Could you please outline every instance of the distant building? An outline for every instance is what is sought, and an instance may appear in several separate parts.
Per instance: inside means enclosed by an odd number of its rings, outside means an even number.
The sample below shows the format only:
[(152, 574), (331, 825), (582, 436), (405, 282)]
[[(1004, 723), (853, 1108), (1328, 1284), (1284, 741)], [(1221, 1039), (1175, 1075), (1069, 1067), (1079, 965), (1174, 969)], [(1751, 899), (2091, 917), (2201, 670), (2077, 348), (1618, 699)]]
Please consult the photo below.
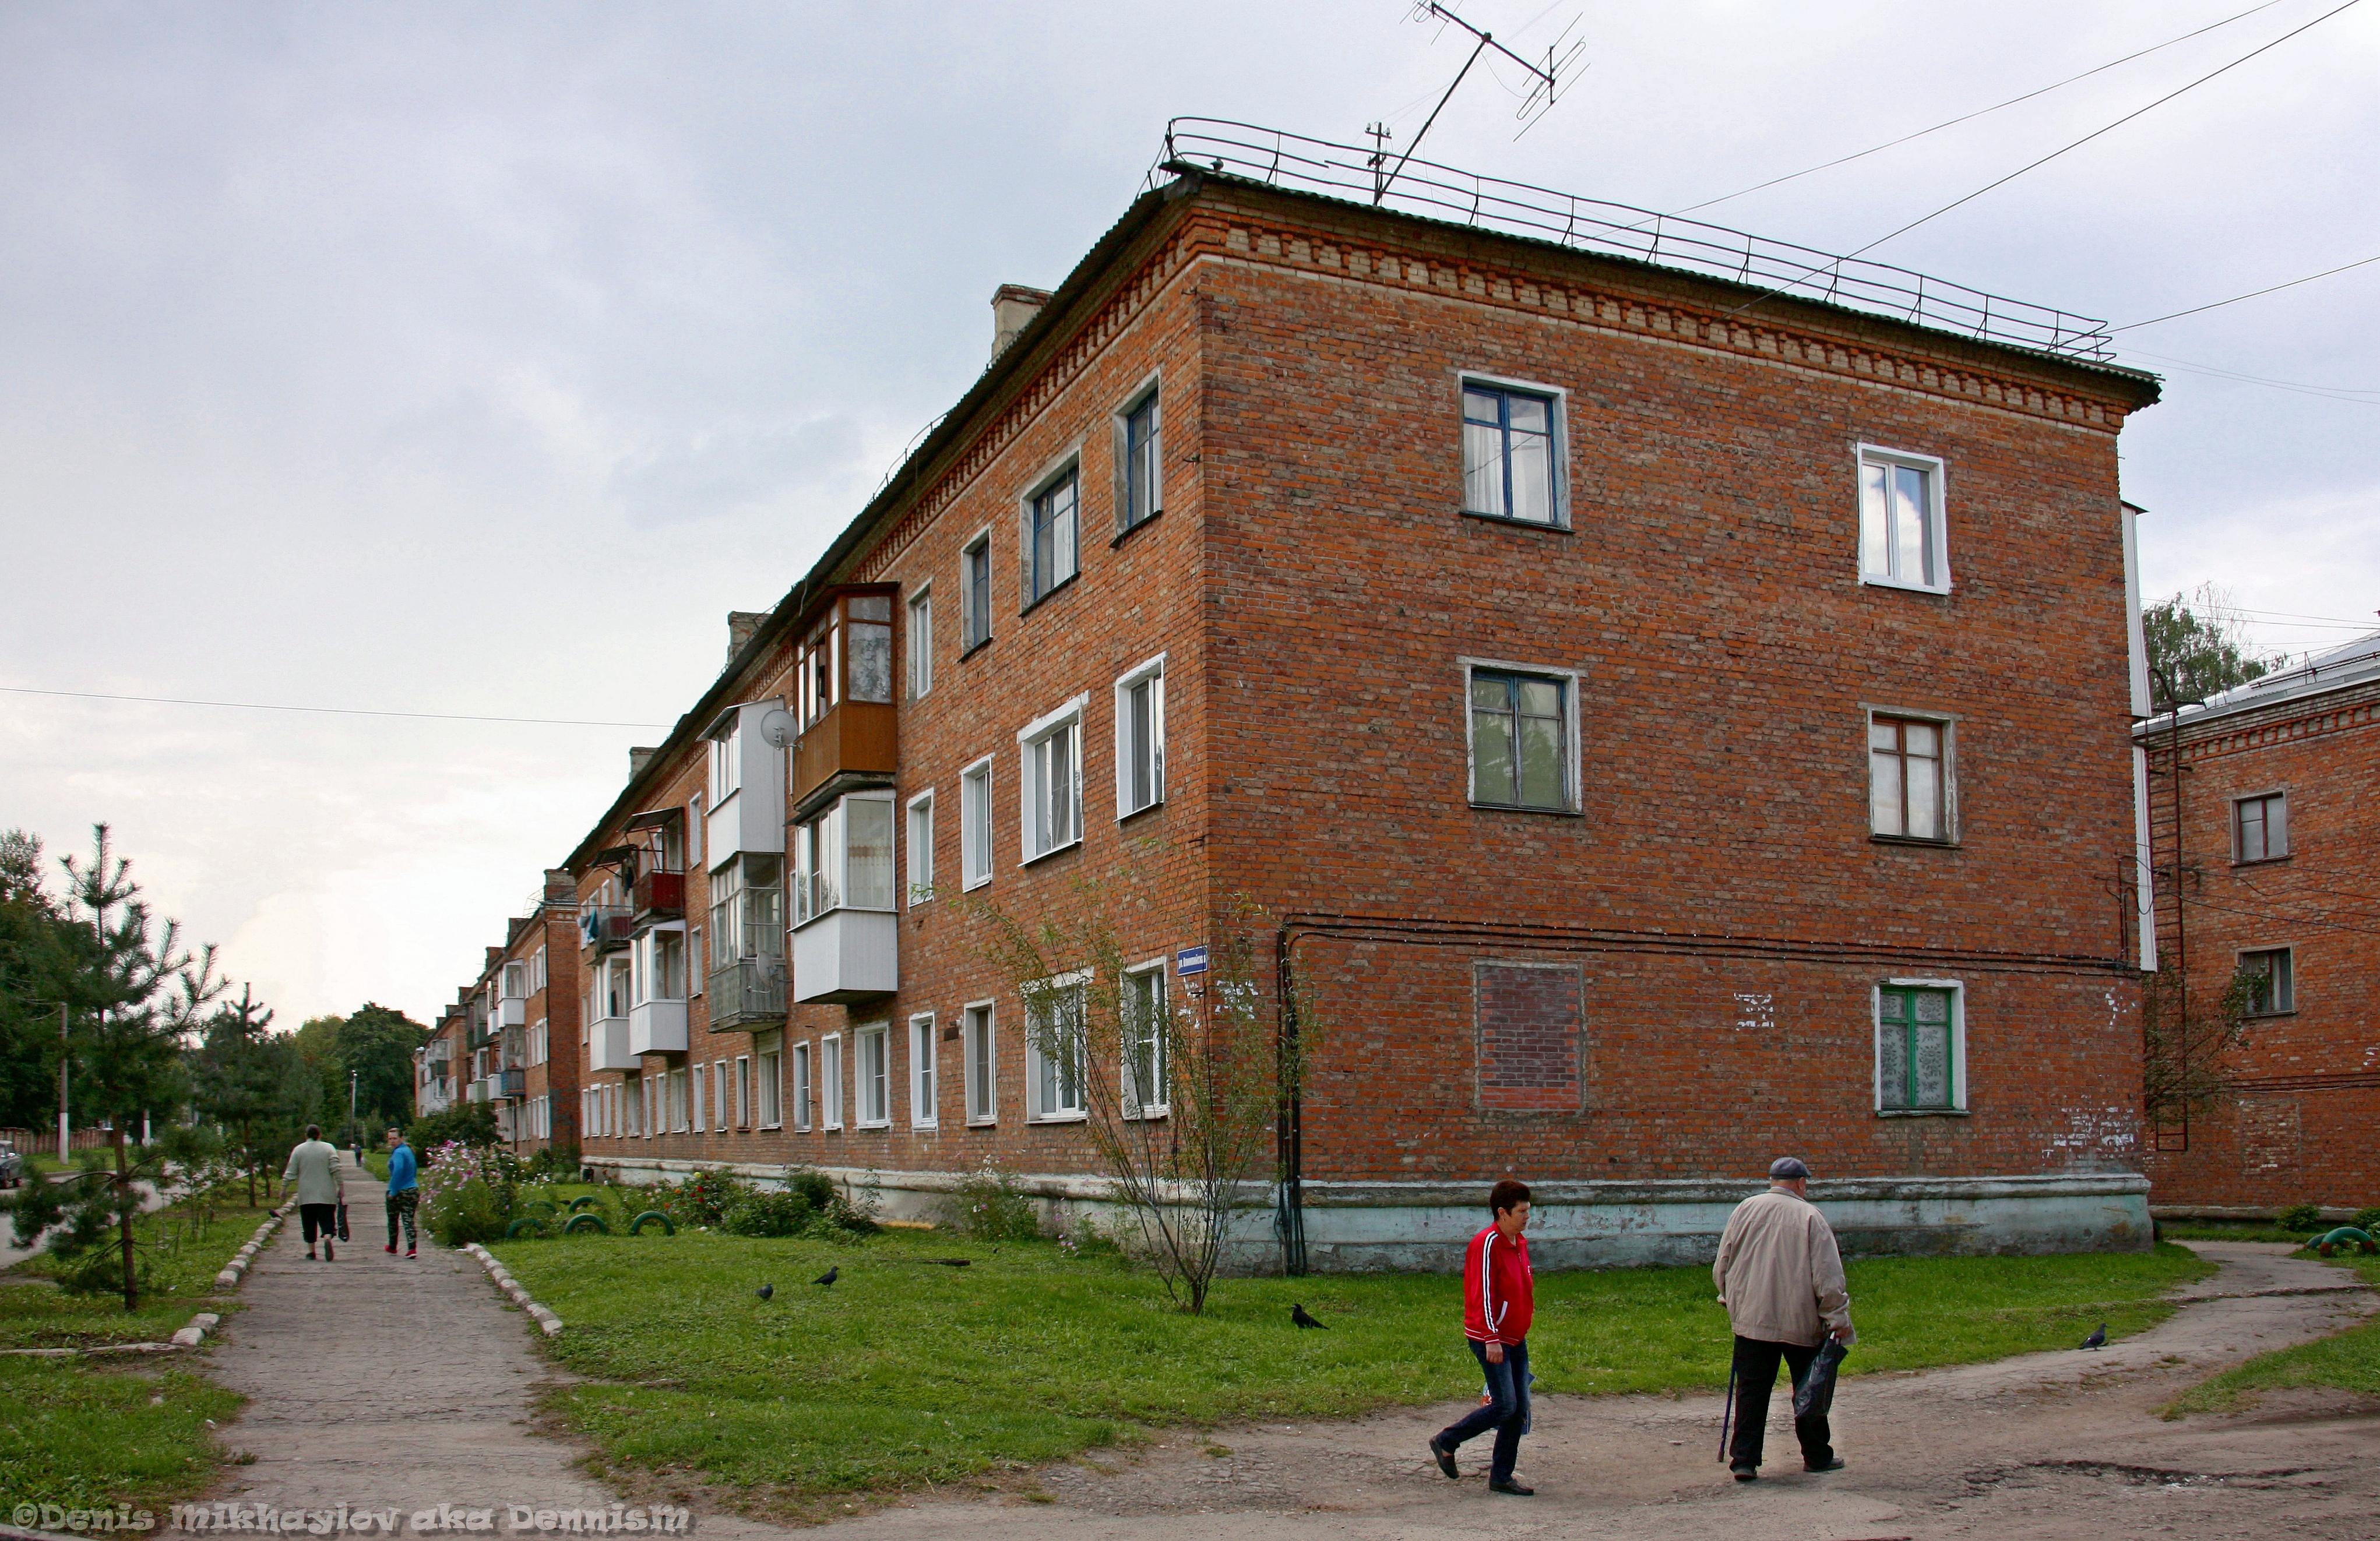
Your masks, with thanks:
[(2260, 1215), (2303, 1201), (2349, 1211), (2380, 1201), (2380, 631), (2135, 728), (2152, 771), (2159, 956), (2185, 977), (2193, 1012), (2213, 1012), (2238, 978), (2248, 1006), (2239, 1043), (2192, 1077), (2210, 1093), (2199, 1106), (2164, 1109), (2147, 1161), (2159, 1209)]
[(722, 1162), (761, 1179), (804, 1164), (874, 1188), (892, 1213), (934, 1213), (965, 1173), (996, 1159), (1053, 1207), (1099, 1192), (1080, 1086), (1027, 1039), (1021, 1004), (984, 961), (983, 900), (1026, 920), (1079, 913), (1085, 879), (1116, 897), (1136, 1001), (1178, 1007), (1243, 900), (1257, 907), (1261, 977), (1310, 991), (1328, 1036), (1281, 1153), (1285, 1179), (1249, 1244), (1315, 1268), (1451, 1265), (1493, 1179), (1518, 1172), (1538, 1186), (1540, 1256), (1555, 1266), (1706, 1256), (1729, 1207), (1786, 1150), (1811, 1160), (1840, 1231), (1864, 1251), (2014, 1251), (2146, 1245), (2139, 1005), (2138, 601), (2116, 440), (2153, 378), (1970, 324), (1923, 324), (1697, 272), (1210, 173), (1203, 157), (1134, 202), (1055, 291), (1001, 290), (991, 365), (772, 611), (732, 616), (727, 664), (572, 854), (584, 978), (583, 1159), (636, 1182)]

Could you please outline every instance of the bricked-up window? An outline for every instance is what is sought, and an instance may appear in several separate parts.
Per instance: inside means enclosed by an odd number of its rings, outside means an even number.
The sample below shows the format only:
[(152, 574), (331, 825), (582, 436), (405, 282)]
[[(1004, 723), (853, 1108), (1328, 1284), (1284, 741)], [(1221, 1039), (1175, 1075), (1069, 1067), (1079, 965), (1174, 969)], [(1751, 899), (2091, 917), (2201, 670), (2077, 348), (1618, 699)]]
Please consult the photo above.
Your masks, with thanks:
[(1026, 576), (1026, 605), (1034, 603), (1076, 575), (1079, 558), (1079, 478), (1071, 467), (1027, 499), (1024, 558)]
[(1079, 842), (1082, 836), (1082, 711), (1087, 698), (1081, 697), (1020, 730), (1022, 861), (1027, 863)]
[(2281, 793), (2236, 800), (2234, 805), (2236, 861), (2246, 863), (2276, 859), (2289, 855), (2286, 798)]
[(963, 888), (971, 890), (992, 880), (992, 759), (989, 756), (964, 770), (961, 776), (961, 832)]
[(988, 1001), (971, 1003), (964, 1008), (962, 1042), (967, 1122), (971, 1124), (989, 1124), (997, 1121), (997, 1050), (993, 1002)]
[(932, 595), (929, 588), (920, 590), (910, 599), (907, 605), (907, 641), (908, 695), (914, 699), (930, 693), (933, 682)]
[(1131, 670), (1117, 681), (1115, 688), (1116, 727), (1117, 814), (1119, 820), (1158, 804), (1164, 799), (1165, 724), (1164, 718), (1164, 655), (1160, 655)]
[(1942, 502), (1942, 462), (1936, 458), (1864, 445), (1859, 450), (1860, 548), (1861, 575), (1864, 582), (1938, 591), (1949, 590)]
[(1566, 677), (1517, 673), (1475, 666), (1470, 671), (1468, 690), (1472, 803), (1481, 806), (1562, 811), (1572, 808), (1571, 708), (1573, 682)]
[(991, 550), (989, 531), (980, 534), (965, 548), (962, 556), (963, 650), (970, 651), (991, 639)]
[(1462, 392), (1464, 509), (1467, 513), (1550, 526), (1560, 523), (1556, 431), (1560, 402), (1553, 394), (1518, 390), (1466, 380)]
[(1078, 1120), (1087, 1116), (1087, 1043), (1085, 1007), (1086, 976), (1078, 974), (1051, 978), (1034, 991), (1027, 1012), (1027, 1118), (1034, 1121)]
[(1878, 987), (1876, 994), (1878, 1108), (1888, 1111), (1952, 1110), (1962, 1106), (1959, 1078), (1960, 992), (1955, 986), (1891, 984)]
[(2250, 984), (2246, 1011), (2252, 1015), (2286, 1014), (2294, 1011), (2293, 950), (2285, 948), (2242, 952), (2239, 959), (2240, 973)]
[(1151, 388), (1119, 414), (1117, 434), (1118, 492), (1117, 504), (1119, 532), (1131, 529), (1161, 512), (1160, 419), (1158, 390)]
[(1872, 714), (1869, 725), (1871, 829), (1875, 835), (1933, 841), (1949, 840), (1949, 725), (1941, 722)]
[(1122, 1111), (1126, 1118), (1154, 1118), (1167, 1115), (1170, 1104), (1170, 1058), (1171, 1020), (1168, 1013), (1165, 963), (1160, 958), (1124, 973), (1121, 1000), (1123, 1050)]
[(909, 1018), (910, 1098), (913, 1127), (930, 1128), (938, 1126), (938, 1052), (935, 1019), (931, 1013), (919, 1013)]
[(1518, 1111), (1575, 1111), (1579, 1105), (1579, 1037), (1583, 994), (1580, 972), (1575, 965), (1536, 965), (1480, 963), (1475, 965), (1475, 999), (1478, 1041), (1478, 1098), (1481, 1108)]

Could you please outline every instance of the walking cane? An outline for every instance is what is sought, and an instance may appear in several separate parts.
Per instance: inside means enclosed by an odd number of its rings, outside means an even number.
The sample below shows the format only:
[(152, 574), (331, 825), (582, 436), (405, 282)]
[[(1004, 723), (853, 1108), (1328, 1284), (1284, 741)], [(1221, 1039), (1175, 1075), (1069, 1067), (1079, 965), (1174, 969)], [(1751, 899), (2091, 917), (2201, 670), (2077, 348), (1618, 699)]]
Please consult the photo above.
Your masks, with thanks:
[(1717, 1459), (1723, 1463), (1728, 1460), (1729, 1440), (1733, 1401), (1739, 1370), (1739, 1366), (1731, 1357), (1730, 1373)]

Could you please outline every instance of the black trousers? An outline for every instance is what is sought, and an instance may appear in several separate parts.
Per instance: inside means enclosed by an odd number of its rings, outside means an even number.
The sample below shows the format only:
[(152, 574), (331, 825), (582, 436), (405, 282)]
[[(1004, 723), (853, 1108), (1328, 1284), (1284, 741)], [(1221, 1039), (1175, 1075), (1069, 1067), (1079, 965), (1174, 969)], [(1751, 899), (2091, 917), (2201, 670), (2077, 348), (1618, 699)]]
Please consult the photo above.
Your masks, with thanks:
[(318, 1233), (326, 1241), (335, 1240), (336, 1227), (336, 1205), (332, 1203), (320, 1204), (301, 1204), (299, 1207), (303, 1238), (310, 1250), (314, 1246)]
[[(1820, 1347), (1757, 1341), (1738, 1336), (1733, 1339), (1733, 1362), (1737, 1386), (1730, 1458), (1731, 1468), (1757, 1468), (1762, 1462), (1770, 1399), (1780, 1362), (1790, 1367), (1794, 1385), (1806, 1375)], [(1823, 1413), (1796, 1418), (1794, 1426), (1805, 1464), (1822, 1465), (1833, 1459), (1829, 1421)]]

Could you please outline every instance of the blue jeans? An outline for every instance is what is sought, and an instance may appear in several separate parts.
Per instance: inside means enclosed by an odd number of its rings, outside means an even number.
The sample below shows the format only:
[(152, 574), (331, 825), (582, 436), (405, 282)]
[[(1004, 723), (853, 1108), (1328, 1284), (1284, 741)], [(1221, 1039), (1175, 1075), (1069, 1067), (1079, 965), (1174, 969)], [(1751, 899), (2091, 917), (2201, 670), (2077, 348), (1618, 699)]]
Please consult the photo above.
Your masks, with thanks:
[(1465, 1339), (1481, 1366), (1491, 1402), (1475, 1409), (1437, 1437), (1440, 1446), (1450, 1450), (1493, 1427), (1496, 1431), (1489, 1474), (1492, 1483), (1512, 1479), (1520, 1441), (1530, 1422), (1528, 1353), (1525, 1341), (1505, 1344), (1501, 1363), (1489, 1363), (1484, 1343)]

